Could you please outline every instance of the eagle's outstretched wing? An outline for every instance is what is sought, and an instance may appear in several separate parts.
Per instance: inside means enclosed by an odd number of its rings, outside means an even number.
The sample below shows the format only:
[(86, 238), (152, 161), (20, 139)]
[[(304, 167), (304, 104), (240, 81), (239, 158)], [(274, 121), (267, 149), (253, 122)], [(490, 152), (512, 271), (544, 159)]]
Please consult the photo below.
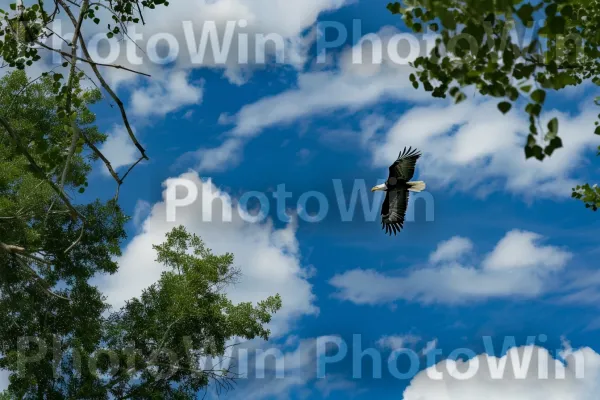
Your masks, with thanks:
[(415, 170), (415, 165), (417, 161), (422, 154), (415, 149), (411, 149), (410, 146), (408, 149), (404, 148), (404, 150), (400, 153), (398, 158), (389, 168), (389, 176), (400, 180), (409, 181), (413, 177)]
[(382, 227), (390, 236), (393, 231), (394, 235), (402, 229), (404, 224), (406, 211), (408, 206), (409, 192), (406, 188), (398, 188), (387, 191), (382, 207), (381, 213), (382, 223)]

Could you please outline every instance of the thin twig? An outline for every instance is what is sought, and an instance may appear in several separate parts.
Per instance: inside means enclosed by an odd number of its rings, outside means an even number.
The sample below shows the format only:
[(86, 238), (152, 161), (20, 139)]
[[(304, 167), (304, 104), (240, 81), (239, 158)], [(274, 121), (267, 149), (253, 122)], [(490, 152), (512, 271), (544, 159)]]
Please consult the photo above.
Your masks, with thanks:
[(64, 300), (70, 302), (70, 299), (59, 295), (53, 292), (45, 285), (46, 281), (32, 268), (17, 256), (15, 255), (17, 262), (25, 269), (32, 273), (33, 275), (37, 280), (40, 287), (50, 295), (62, 300)]
[(86, 133), (82, 131), (82, 136), (84, 139), (86, 143), (99, 158), (103, 161), (112, 177), (114, 178), (118, 185), (122, 182), (118, 175), (113, 168), (110, 162), (104, 155), (89, 139), (85, 134)]
[[(71, 111), (73, 86), (75, 78), (77, 42), (77, 39), (73, 43), (71, 58), (71, 66), (68, 81), (68, 89), (65, 109), (67, 118), (71, 118)], [(71, 124), (72, 130), (73, 130), (71, 143), (60, 181), (60, 186), (61, 190), (64, 190), (64, 186), (68, 172), (69, 167), (77, 145), (80, 136), (78, 127), (74, 119)], [(80, 34), (81, 27), (86, 11), (87, 13), (88, 0), (84, 0), (82, 6), (78, 21), (75, 28), (74, 37), (77, 38)]]
[[(138, 141), (131, 127), (122, 101), (109, 86), (94, 63), (89, 63), (91, 67), (102, 86), (110, 95), (118, 106), (126, 129), (132, 141), (141, 154), (142, 158), (149, 159), (145, 153), (145, 150)], [(73, 24), (77, 24), (75, 18), (69, 7), (66, 5), (64, 0), (56, 0), (63, 8), (71, 20)], [(92, 59), (86, 45), (82, 34), (80, 34), (79, 39), (80, 44), (86, 58), (90, 60)]]
[(83, 221), (80, 229), (80, 233), (78, 237), (64, 252), (65, 254), (67, 253), (78, 244), (81, 240), (83, 235), (85, 223), (85, 221)]
[[(96, 62), (86, 55), (89, 58), (84, 58), (76, 56), (74, 57), (75, 59), (89, 64), (92, 66), (100, 66), (107, 67), (124, 70), (137, 74), (149, 77), (152, 77), (149, 74), (138, 71), (116, 64), (109, 64)], [(46, 49), (50, 51), (56, 52), (66, 57), (72, 58), (73, 56), (70, 54), (61, 50), (53, 48), (43, 43), (38, 41), (37, 44)]]

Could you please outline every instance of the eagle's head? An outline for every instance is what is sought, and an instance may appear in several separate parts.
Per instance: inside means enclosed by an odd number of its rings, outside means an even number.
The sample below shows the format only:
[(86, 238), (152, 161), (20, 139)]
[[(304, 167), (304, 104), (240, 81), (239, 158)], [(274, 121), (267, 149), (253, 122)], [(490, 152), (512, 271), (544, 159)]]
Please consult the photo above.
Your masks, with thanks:
[(373, 187), (371, 190), (373, 192), (378, 190), (387, 191), (387, 187), (386, 183), (384, 183)]

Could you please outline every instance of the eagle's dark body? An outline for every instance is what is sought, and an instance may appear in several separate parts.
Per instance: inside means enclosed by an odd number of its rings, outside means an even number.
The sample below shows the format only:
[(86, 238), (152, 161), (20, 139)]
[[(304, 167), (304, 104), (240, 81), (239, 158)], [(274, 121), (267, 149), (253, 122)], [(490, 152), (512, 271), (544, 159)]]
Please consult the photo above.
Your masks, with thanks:
[(389, 234), (393, 233), (397, 234), (403, 227), (405, 220), (405, 216), (408, 205), (409, 195), (410, 191), (421, 192), (425, 187), (425, 183), (420, 181), (414, 182), (410, 181), (414, 174), (416, 162), (421, 155), (416, 149), (406, 148), (399, 155), (398, 159), (389, 167), (389, 176), (385, 183), (386, 196), (381, 209), (382, 227)]

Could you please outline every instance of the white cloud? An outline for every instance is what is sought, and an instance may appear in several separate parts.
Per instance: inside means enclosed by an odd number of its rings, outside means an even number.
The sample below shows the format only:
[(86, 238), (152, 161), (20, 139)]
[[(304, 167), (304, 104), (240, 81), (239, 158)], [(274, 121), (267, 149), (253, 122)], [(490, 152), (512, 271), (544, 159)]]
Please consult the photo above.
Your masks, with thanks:
[(570, 196), (571, 188), (578, 183), (575, 176), (577, 167), (582, 164), (586, 152), (596, 147), (593, 131), (596, 114), (588, 107), (575, 117), (552, 109), (541, 116), (544, 123), (556, 116), (559, 121), (559, 132), (564, 146), (542, 162), (534, 159), (526, 160), (523, 151), (530, 125), (522, 112), (516, 109), (504, 115), (497, 110), (497, 100), (480, 100), (476, 98), (458, 105), (418, 107), (413, 108), (404, 114), (381, 140), (371, 141), (373, 166), (386, 169), (397, 156), (398, 150), (406, 146), (412, 146), (422, 150), (423, 156), (416, 167), (419, 179), (425, 180), (430, 187), (442, 189), (449, 187), (482, 195), (501, 188), (529, 199), (543, 197)]
[(148, 215), (152, 209), (152, 205), (148, 202), (144, 200), (139, 199), (136, 203), (133, 214), (132, 220), (136, 228), (139, 228), (142, 222)]
[(344, 392), (344, 398), (353, 398), (367, 391), (364, 389), (359, 389), (356, 382), (347, 379), (342, 375), (336, 375), (328, 374), (323, 378), (316, 381), (315, 386), (320, 392), (323, 398), (328, 398), (334, 392)]
[(420, 337), (413, 335), (408, 334), (406, 335), (386, 335), (381, 337), (376, 343), (380, 348), (385, 349), (395, 350), (404, 348), (407, 346), (413, 345), (419, 342), (421, 339)]
[[(128, 24), (128, 37), (135, 39), (135, 44), (127, 40), (119, 42), (116, 37), (112, 39), (112, 47), (116, 48), (117, 59), (111, 61), (129, 68), (152, 75), (154, 79), (164, 80), (159, 76), (167, 69), (182, 71), (208, 67), (224, 70), (224, 74), (233, 84), (243, 83), (260, 61), (255, 54), (266, 55), (265, 61), (277, 54), (283, 57), (282, 62), (299, 68), (306, 62), (307, 52), (315, 37), (313, 26), (321, 13), (338, 9), (346, 4), (346, 0), (308, 0), (301, 2), (291, 2), (284, 0), (199, 0), (191, 3), (171, 2), (168, 7), (159, 6), (154, 10), (144, 10), (145, 24)], [(109, 83), (116, 85), (135, 83), (140, 77), (125, 70), (106, 69)], [(84, 30), (88, 39), (104, 32), (106, 24), (86, 24)], [(63, 16), (58, 16), (62, 27), (54, 26), (54, 30), (69, 38), (69, 31), (73, 30), (71, 22)], [(105, 57), (109, 54), (107, 50), (92, 52), (93, 46), (89, 45), (93, 58), (97, 61), (102, 61), (97, 54)], [(95, 14), (104, 21), (110, 20), (110, 14), (101, 8)], [(275, 37), (283, 43), (283, 48), (275, 47), (269, 37)], [(264, 51), (256, 44), (262, 41), (261, 37), (265, 38), (266, 46)], [(205, 41), (205, 50), (199, 50), (202, 35)], [(209, 32), (214, 29), (215, 37), (210, 37)], [(105, 38), (101, 43), (108, 47)], [(160, 64), (151, 61), (158, 58)], [(193, 60), (195, 54), (202, 56)], [(222, 50), (224, 57), (218, 56)], [(213, 52), (213, 45), (218, 50)]]
[(339, 375), (329, 373), (323, 378), (317, 378), (318, 351), (317, 340), (321, 340), (326, 343), (336, 341), (337, 336), (323, 336), (316, 338), (298, 339), (294, 347), (290, 348), (289, 343), (282, 345), (269, 344), (268, 348), (261, 349), (270, 356), (257, 361), (253, 357), (259, 353), (250, 354), (247, 373), (249, 379), (238, 380), (238, 387), (228, 398), (234, 400), (240, 399), (249, 400), (258, 400), (268, 398), (286, 399), (291, 397), (291, 392), (296, 393), (300, 396), (305, 395), (307, 399), (316, 394), (326, 398), (333, 392), (345, 392), (344, 397), (352, 396), (362, 392), (356, 383)]
[(424, 357), (425, 356), (437, 347), (438, 340), (436, 339), (429, 341), (421, 351), (421, 353)]
[[(408, 79), (410, 67), (393, 62), (388, 51), (374, 52), (375, 56), (382, 55), (382, 63), (372, 62), (372, 47), (365, 45), (361, 51), (365, 56), (362, 63), (352, 63), (352, 50), (360, 48), (358, 43), (353, 49), (348, 49), (339, 57), (337, 70), (319, 71), (301, 73), (294, 88), (245, 106), (237, 114), (221, 119), (226, 123), (235, 123), (229, 136), (247, 140), (272, 127), (289, 125), (302, 118), (326, 114), (340, 109), (359, 110), (389, 99), (434, 105), (414, 107), (407, 111), (383, 137), (367, 136), (368, 146), (371, 150), (373, 168), (387, 168), (403, 147), (411, 145), (420, 149), (424, 154), (417, 168), (420, 179), (426, 180), (430, 188), (443, 190), (449, 188), (472, 192), (482, 197), (494, 191), (503, 189), (521, 196), (529, 201), (537, 197), (566, 198), (580, 181), (576, 175), (587, 151), (594, 149), (597, 145), (593, 132), (596, 113), (588, 107), (575, 116), (550, 109), (541, 116), (543, 127), (553, 117), (559, 118), (559, 130), (564, 146), (542, 162), (535, 159), (526, 160), (523, 151), (530, 125), (524, 112), (516, 106), (505, 116), (496, 109), (498, 101), (476, 96), (456, 106), (448, 100), (433, 99), (422, 87), (418, 90), (413, 89)], [(385, 26), (378, 34), (384, 44), (398, 31)], [(428, 49), (434, 35), (425, 35), (420, 50)], [(232, 157), (227, 167), (235, 166), (239, 158)], [(228, 149), (221, 145), (215, 151), (221, 153)], [(235, 150), (238, 154), (243, 144), (239, 142)]]
[[(511, 348), (503, 358), (481, 354), (465, 362), (459, 361), (445, 360), (418, 373), (413, 379), (402, 395), (402, 400), (467, 400), (484, 399), (491, 400), (542, 400), (592, 400), (597, 398), (600, 390), (600, 354), (587, 347), (576, 350), (568, 349), (561, 351), (559, 356), (567, 361), (565, 366), (546, 349), (532, 345), (518, 348)], [(471, 377), (467, 379), (460, 377), (465, 375), (470, 368), (473, 372)], [(519, 365), (523, 366), (524, 375), (519, 375)], [(496, 374), (496, 366), (505, 373)], [(583, 377), (579, 375), (583, 370)]]
[[(127, 166), (135, 162), (139, 157), (139, 151), (132, 142), (125, 128), (120, 125), (115, 125), (111, 131), (107, 133), (108, 137), (99, 149), (112, 165), (113, 169), (117, 170), (123, 166)], [(106, 176), (110, 175), (108, 170), (102, 163), (101, 170)]]
[(558, 248), (551, 246), (540, 246), (535, 244), (543, 237), (541, 235), (529, 232), (514, 230), (506, 235), (496, 246), (492, 253), (488, 255), (483, 264), (485, 268), (492, 270), (497, 269), (526, 268), (534, 268), (539, 265), (545, 265), (546, 268), (562, 268), (570, 258), (570, 254)]
[[(311, 285), (307, 279), (307, 270), (301, 266), (298, 245), (295, 235), (296, 226), (292, 223), (282, 229), (275, 229), (270, 221), (252, 224), (244, 221), (234, 208), (231, 222), (223, 222), (220, 215), (222, 204), (236, 206), (236, 201), (218, 189), (210, 179), (203, 181), (194, 173), (187, 173), (178, 177), (192, 181), (198, 188), (198, 200), (190, 206), (177, 209), (176, 222), (166, 222), (164, 195), (162, 201), (153, 205), (151, 212), (142, 225), (142, 232), (135, 236), (123, 251), (123, 256), (118, 260), (120, 268), (116, 274), (101, 278), (99, 284), (109, 303), (116, 307), (124, 305), (125, 301), (141, 294), (142, 290), (158, 280), (164, 268), (154, 261), (156, 256), (151, 246), (165, 241), (165, 234), (177, 225), (184, 225), (189, 231), (197, 234), (215, 254), (231, 253), (235, 256), (234, 265), (241, 270), (242, 280), (227, 290), (228, 297), (235, 303), (248, 301), (257, 302), (277, 293), (282, 296), (283, 307), (274, 317), (270, 325), (274, 337), (286, 333), (298, 317), (318, 314), (318, 309), (313, 303), (315, 299)], [(209, 222), (204, 218), (202, 209), (209, 203), (213, 205), (213, 221)]]
[(241, 156), (242, 142), (237, 139), (228, 139), (216, 148), (202, 148), (194, 152), (187, 153), (178, 158), (178, 162), (191, 158), (197, 161), (194, 168), (196, 171), (203, 172), (220, 172), (233, 165), (237, 165), (241, 161), (242, 155)]
[[(247, 139), (259, 134), (265, 129), (273, 126), (289, 124), (304, 117), (327, 113), (340, 109), (357, 110), (376, 103), (386, 98), (420, 102), (430, 100), (431, 94), (413, 89), (408, 78), (411, 68), (407, 65), (393, 60), (393, 53), (373, 51), (371, 46), (358, 43), (352, 48), (347, 48), (341, 55), (339, 61), (339, 70), (301, 73), (298, 76), (295, 88), (270, 97), (266, 97), (244, 107), (234, 116), (223, 115), (221, 119), (224, 123), (235, 123), (234, 127), (230, 133), (231, 137)], [(383, 49), (386, 49), (390, 38), (399, 32), (393, 27), (384, 27), (377, 33), (381, 39)], [(403, 41), (397, 48), (400, 55), (408, 55), (408, 45)], [(353, 52), (359, 52), (364, 55), (361, 63), (353, 57)]]
[[(543, 294), (552, 282), (553, 272), (564, 267), (571, 257), (569, 252), (554, 246), (542, 246), (538, 243), (542, 237), (533, 233), (514, 230), (506, 234), (493, 252), (486, 257), (480, 266), (465, 265), (451, 259), (426, 267), (413, 269), (406, 273), (397, 275), (386, 274), (370, 269), (355, 269), (336, 275), (329, 281), (337, 290), (335, 297), (358, 304), (376, 304), (391, 303), (398, 300), (415, 301), (425, 303), (462, 303), (490, 298), (534, 297)], [(509, 260), (515, 260), (514, 264), (499, 261), (505, 257)], [(519, 246), (510, 246), (517, 241)]]
[(429, 259), (431, 263), (437, 263), (443, 261), (450, 261), (457, 260), (461, 256), (466, 253), (470, 252), (473, 248), (473, 243), (467, 238), (456, 236), (452, 238), (439, 244), (435, 252), (431, 254)]
[(188, 77), (186, 73), (182, 71), (176, 71), (169, 75), (165, 83), (154, 82), (148, 87), (136, 89), (132, 92), (131, 99), (132, 111), (133, 115), (141, 117), (152, 116), (157, 116), (164, 117), (165, 115), (182, 107), (192, 105), (198, 104), (202, 101), (203, 90), (202, 86), (194, 86), (188, 82)]

